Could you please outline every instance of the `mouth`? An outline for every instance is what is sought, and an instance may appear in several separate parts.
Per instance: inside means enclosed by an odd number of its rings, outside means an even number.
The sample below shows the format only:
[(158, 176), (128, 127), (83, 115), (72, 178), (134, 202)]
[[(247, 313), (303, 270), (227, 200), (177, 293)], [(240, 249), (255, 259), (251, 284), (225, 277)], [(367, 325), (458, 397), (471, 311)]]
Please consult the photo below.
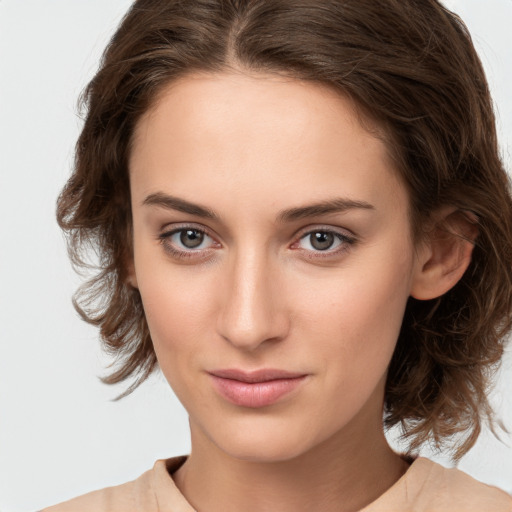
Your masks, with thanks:
[(277, 402), (294, 391), (306, 380), (307, 374), (296, 373), (274, 369), (264, 369), (251, 372), (247, 372), (235, 369), (227, 369), (209, 372), (215, 390), (225, 399), (231, 403), (242, 407), (257, 408), (268, 406)]

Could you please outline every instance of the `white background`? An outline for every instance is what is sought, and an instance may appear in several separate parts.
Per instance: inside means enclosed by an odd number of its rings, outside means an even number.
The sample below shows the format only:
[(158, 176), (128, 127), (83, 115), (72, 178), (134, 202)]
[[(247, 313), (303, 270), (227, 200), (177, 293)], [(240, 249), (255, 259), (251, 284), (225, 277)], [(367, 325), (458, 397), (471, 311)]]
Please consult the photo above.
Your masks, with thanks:
[[(99, 352), (96, 331), (79, 320), (69, 300), (78, 282), (68, 263), (65, 246), (54, 217), (55, 200), (68, 175), (72, 161), (73, 147), (81, 124), (75, 107), (78, 94), (96, 70), (100, 53), (129, 4), (129, 0), (0, 0), (0, 511), (30, 511), (100, 487), (125, 482), (150, 468), (156, 459), (189, 452), (187, 417), (161, 375), (155, 376), (131, 396), (119, 402), (110, 401), (120, 390), (102, 385), (97, 378), (107, 361)], [(512, 36), (512, 0), (446, 0), (446, 4), (460, 14), (468, 24), (486, 68), (498, 110), (500, 137), (507, 168), (511, 169), (512, 135)], [(477, 478), (512, 492), (512, 438), (505, 438), (506, 444), (499, 443), (487, 432), (459, 466)], [(512, 430), (512, 356), (507, 356), (494, 399), (502, 418)]]

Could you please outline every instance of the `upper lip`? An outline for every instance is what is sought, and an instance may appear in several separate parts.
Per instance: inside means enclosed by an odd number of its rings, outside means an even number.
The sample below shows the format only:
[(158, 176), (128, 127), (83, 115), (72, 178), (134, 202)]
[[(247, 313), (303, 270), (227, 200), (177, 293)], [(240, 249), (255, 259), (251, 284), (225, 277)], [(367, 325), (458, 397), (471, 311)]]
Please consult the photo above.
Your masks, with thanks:
[(221, 370), (215, 370), (208, 373), (217, 377), (250, 383), (263, 382), (281, 379), (289, 379), (303, 377), (307, 374), (294, 372), (277, 369), (263, 369), (252, 371), (245, 371), (237, 369), (223, 369)]

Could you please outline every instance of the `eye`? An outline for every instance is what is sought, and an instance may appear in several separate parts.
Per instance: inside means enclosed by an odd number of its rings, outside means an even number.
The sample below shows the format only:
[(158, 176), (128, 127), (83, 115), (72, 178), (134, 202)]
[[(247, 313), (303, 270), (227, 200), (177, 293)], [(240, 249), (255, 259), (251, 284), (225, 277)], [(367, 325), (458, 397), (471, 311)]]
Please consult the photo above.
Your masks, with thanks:
[(317, 231), (308, 234), (300, 240), (304, 240), (309, 247), (305, 247), (310, 250), (312, 249), (316, 250), (323, 251), (333, 248), (341, 243), (334, 233), (330, 232), (322, 231)]
[(188, 249), (198, 249), (205, 240), (205, 239), (209, 238), (205, 233), (196, 229), (183, 229), (173, 234), (170, 238), (171, 241), (176, 244), (180, 244), (184, 247)]
[(158, 237), (166, 252), (177, 258), (195, 257), (198, 256), (219, 244), (209, 235), (204, 230), (191, 226), (185, 226), (162, 233)]
[(312, 253), (311, 257), (327, 257), (336, 255), (346, 250), (356, 242), (355, 238), (346, 234), (340, 232), (327, 229), (317, 229), (306, 232), (292, 247)]

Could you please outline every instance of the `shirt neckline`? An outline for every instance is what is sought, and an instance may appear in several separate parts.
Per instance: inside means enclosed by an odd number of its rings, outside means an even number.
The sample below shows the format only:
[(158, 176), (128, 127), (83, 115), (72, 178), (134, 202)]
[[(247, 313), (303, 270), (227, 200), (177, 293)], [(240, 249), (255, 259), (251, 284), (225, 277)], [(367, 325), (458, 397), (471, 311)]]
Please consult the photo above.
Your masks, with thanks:
[[(153, 470), (154, 477), (153, 484), (159, 512), (196, 512), (192, 506), (181, 492), (176, 485), (172, 475), (183, 465), (188, 458), (188, 454), (180, 456), (158, 460), (155, 464)], [(373, 501), (360, 510), (360, 512), (372, 512), (373, 508), (378, 507), (382, 507), (389, 500), (401, 492), (402, 488), (407, 495), (407, 482), (418, 470), (427, 465), (433, 466), (436, 464), (431, 461), (422, 457), (415, 457), (410, 464), (410, 465), (403, 475), (390, 487), (383, 493)], [(408, 457), (404, 460), (408, 462), (412, 458)]]

